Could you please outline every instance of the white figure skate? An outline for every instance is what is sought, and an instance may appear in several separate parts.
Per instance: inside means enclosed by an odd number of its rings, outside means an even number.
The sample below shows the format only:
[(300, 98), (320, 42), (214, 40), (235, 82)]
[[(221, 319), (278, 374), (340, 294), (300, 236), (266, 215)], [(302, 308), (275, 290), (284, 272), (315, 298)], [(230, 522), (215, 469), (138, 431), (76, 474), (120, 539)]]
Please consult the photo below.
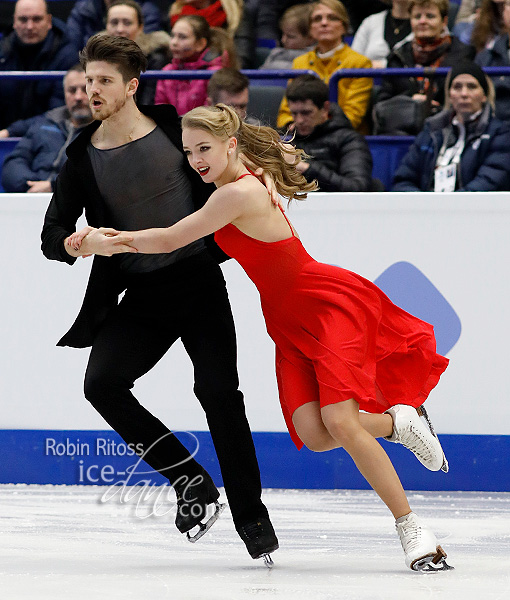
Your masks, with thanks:
[(402, 444), (411, 451), (426, 468), (433, 471), (443, 470), (444, 472), (448, 472), (448, 463), (438, 438), (435, 433), (425, 408), (422, 406), (416, 409), (414, 407), (406, 405), (396, 405), (385, 411), (393, 418), (393, 432), (392, 436), (384, 438), (388, 441)]
[(454, 569), (445, 560), (447, 555), (438, 543), (435, 536), (428, 526), (422, 523), (415, 513), (411, 512), (399, 522), (395, 523), (405, 555), (405, 560), (406, 566), (415, 571), (426, 572), (434, 572)]

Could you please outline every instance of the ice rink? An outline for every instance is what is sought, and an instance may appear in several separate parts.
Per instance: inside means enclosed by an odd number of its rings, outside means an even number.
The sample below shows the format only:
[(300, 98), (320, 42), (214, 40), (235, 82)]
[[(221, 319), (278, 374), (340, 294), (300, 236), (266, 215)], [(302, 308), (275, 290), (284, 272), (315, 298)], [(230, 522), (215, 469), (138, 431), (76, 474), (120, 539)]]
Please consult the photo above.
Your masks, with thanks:
[[(353, 599), (412, 600), (429, 598), (462, 599), (507, 599), (510, 587), (510, 493), (410, 493), (411, 507), (431, 525), (456, 570), (431, 574), (414, 573), (407, 569), (390, 514), (373, 492), (334, 490), (266, 490), (263, 494), (280, 541), (280, 549), (273, 554), (275, 565), (271, 570), (249, 557), (233, 526), (228, 508), (207, 535), (192, 545), (174, 527), (174, 496), (171, 488), (116, 488), (81, 486), (0, 485), (0, 592), (2, 599), (115, 599), (119, 598), (194, 600), (238, 600), (257, 598), (305, 600)], [(114, 498), (104, 496), (116, 491)]]

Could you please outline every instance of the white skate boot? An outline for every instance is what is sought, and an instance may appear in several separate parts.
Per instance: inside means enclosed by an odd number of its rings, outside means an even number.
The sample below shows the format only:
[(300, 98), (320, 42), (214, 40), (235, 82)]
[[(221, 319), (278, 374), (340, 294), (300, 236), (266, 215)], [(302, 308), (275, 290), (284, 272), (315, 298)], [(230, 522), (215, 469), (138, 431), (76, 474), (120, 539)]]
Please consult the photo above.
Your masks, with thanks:
[[(393, 432), (392, 436), (384, 438), (388, 441), (402, 444), (411, 451), (426, 468), (433, 471), (443, 470), (444, 472), (448, 472), (449, 467), (441, 445), (435, 433), (425, 408), (422, 406), (417, 409), (411, 406), (405, 405), (396, 405), (385, 411), (393, 418)], [(420, 418), (424, 416), (424, 420)]]
[(447, 555), (442, 548), (438, 544), (435, 536), (428, 526), (422, 523), (415, 513), (412, 512), (398, 520), (395, 524), (405, 555), (405, 560), (406, 566), (415, 571), (428, 572), (433, 572), (454, 569), (444, 561)]

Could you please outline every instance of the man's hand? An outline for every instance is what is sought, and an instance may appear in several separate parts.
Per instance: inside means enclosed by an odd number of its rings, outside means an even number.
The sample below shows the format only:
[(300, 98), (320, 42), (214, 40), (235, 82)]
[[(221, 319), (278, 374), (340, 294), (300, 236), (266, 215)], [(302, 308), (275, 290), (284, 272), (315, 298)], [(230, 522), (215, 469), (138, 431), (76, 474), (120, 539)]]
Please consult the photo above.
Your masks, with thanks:
[(133, 236), (128, 233), (124, 233), (110, 228), (100, 228), (98, 229), (87, 226), (79, 232), (76, 232), (64, 240), (65, 250), (72, 256), (76, 257), (81, 256), (85, 257), (94, 254), (104, 256), (111, 256), (115, 254), (128, 252), (136, 254), (137, 250), (127, 244), (133, 240)]
[(45, 193), (53, 191), (51, 187), (51, 182), (47, 180), (37, 181), (32, 181), (28, 180), (27, 183), (29, 187), (26, 193)]

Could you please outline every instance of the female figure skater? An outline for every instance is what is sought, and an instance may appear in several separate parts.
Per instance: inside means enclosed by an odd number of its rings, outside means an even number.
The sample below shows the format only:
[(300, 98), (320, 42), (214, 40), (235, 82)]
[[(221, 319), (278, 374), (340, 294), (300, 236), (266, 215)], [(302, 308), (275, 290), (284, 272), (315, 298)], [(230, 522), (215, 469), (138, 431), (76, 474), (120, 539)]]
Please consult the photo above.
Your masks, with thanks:
[(373, 284), (356, 274), (335, 266), (318, 263), (307, 254), (296, 232), (282, 210), (272, 204), (266, 189), (238, 158), (241, 153), (273, 176), (278, 191), (283, 197), (300, 199), (315, 188), (315, 183), (307, 183), (293, 166), (303, 153), (291, 147), (283, 147), (276, 132), (270, 128), (243, 124), (233, 109), (219, 103), (216, 107), (198, 107), (186, 114), (182, 121), (184, 150), (192, 167), (208, 182), (214, 182), (217, 188), (203, 208), (168, 228), (157, 228), (134, 232), (86, 228), (70, 237), (69, 244), (78, 248), (85, 235), (118, 235), (120, 252), (126, 251), (126, 242), (134, 252), (151, 253), (170, 252), (213, 232), (220, 247), (240, 263), (259, 290), (268, 332), (276, 344), (276, 369), (281, 405), (290, 434), (298, 449), (304, 445), (317, 452), (343, 447), (350, 454), (359, 470), (394, 515), (408, 568), (427, 571), (447, 569), (446, 556), (431, 530), (412, 512), (400, 481), (387, 455), (375, 438), (381, 437), (405, 444), (431, 470), (447, 469), (447, 463), (440, 444), (431, 427), (420, 419), (418, 411), (449, 362), (435, 352), (435, 340), (432, 326), (412, 316), (396, 306)]

